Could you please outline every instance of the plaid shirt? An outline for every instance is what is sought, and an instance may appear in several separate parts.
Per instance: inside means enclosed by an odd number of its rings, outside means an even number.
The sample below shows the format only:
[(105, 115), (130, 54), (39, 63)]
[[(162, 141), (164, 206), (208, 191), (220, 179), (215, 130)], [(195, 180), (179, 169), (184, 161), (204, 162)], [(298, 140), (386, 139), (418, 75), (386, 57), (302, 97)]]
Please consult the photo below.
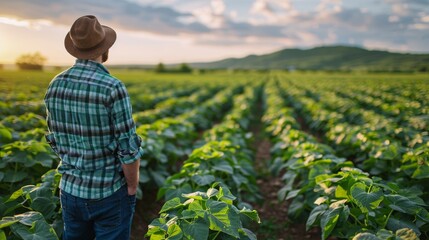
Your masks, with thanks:
[(103, 65), (93, 61), (78, 59), (73, 67), (59, 74), (51, 81), (44, 99), (47, 110), (47, 121), (49, 132), (45, 137), (61, 160), (58, 170), (62, 174), (60, 188), (71, 195), (87, 199), (98, 199), (108, 197), (126, 183), (122, 169), (121, 164), (131, 164), (142, 156), (141, 140), (135, 131), (135, 124), (132, 117), (132, 110), (127, 90), (121, 81), (111, 76)]

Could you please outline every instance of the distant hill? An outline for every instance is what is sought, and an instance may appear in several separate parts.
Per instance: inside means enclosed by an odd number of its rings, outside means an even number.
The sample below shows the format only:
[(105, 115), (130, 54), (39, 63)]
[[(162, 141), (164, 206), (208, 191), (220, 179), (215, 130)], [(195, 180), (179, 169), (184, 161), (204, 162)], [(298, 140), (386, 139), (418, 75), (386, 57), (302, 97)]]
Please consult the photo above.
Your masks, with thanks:
[(191, 63), (190, 66), (195, 68), (214, 69), (295, 69), (318, 70), (359, 70), (382, 71), (429, 71), (429, 54), (394, 53), (385, 51), (369, 50), (357, 47), (341, 46), (324, 46), (305, 50), (301, 49), (286, 49), (271, 53), (262, 55), (252, 55), (242, 58), (230, 58), (218, 61), (202, 63)]

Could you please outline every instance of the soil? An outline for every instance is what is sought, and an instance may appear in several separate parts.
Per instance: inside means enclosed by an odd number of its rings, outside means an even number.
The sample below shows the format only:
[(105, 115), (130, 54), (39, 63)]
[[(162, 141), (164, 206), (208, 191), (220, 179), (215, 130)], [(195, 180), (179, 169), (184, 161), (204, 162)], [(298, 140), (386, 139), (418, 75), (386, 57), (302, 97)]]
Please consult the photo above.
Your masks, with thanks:
[(143, 194), (143, 200), (137, 200), (135, 210), (131, 232), (131, 240), (139, 240), (148, 239), (144, 237), (148, 230), (148, 226), (152, 221), (154, 219), (159, 217), (159, 213), (165, 201), (160, 200), (156, 200), (156, 197), (158, 189), (148, 189)]
[[(261, 224), (254, 224), (252, 227), (252, 231), (256, 234), (258, 239), (273, 240), (289, 240), (312, 239), (320, 239), (321, 237), (320, 231), (317, 228), (306, 232), (305, 223), (294, 223), (288, 218), (287, 214), (289, 202), (285, 201), (279, 201), (277, 197), (277, 193), (284, 185), (281, 179), (281, 173), (279, 176), (275, 176), (268, 171), (269, 164), (271, 159), (270, 151), (271, 143), (264, 135), (262, 128), (263, 127), (259, 117), (252, 126), (251, 130), (255, 138), (253, 145), (256, 152), (255, 163), (255, 169), (258, 174), (258, 178), (257, 182), (262, 198), (260, 202), (254, 204), (254, 209), (258, 211), (259, 216), (261, 220)], [(262, 111), (258, 111), (260, 114)]]
[(316, 139), (319, 143), (323, 143), (324, 134), (320, 132), (318, 132), (312, 131), (308, 125), (303, 118), (304, 117), (298, 116), (297, 116), (296, 120), (300, 126), (300, 130), (309, 134), (316, 138)]

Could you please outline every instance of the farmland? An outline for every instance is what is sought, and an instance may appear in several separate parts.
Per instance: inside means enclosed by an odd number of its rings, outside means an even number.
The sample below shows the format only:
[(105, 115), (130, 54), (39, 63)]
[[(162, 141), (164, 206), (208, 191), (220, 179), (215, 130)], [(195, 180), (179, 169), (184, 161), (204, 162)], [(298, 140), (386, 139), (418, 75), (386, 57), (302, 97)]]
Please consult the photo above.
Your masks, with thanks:
[[(393, 239), (406, 236), (410, 239), (429, 239), (429, 76), (422, 74), (393, 74), (294, 72), (211, 72), (196, 74), (159, 74), (136, 70), (112, 70), (113, 75), (125, 82), (132, 101), (134, 117), (145, 153), (141, 161), (139, 199), (132, 229), (134, 239), (141, 239), (144, 234), (153, 239), (257, 239), (328, 239)], [(46, 131), (45, 112), (42, 100), (48, 83), (57, 72), (20, 72), (0, 70), (0, 239), (30, 239), (36, 235), (44, 239), (55, 239), (62, 234), (61, 210), (58, 195), (59, 174), (54, 170), (60, 161), (43, 138)]]

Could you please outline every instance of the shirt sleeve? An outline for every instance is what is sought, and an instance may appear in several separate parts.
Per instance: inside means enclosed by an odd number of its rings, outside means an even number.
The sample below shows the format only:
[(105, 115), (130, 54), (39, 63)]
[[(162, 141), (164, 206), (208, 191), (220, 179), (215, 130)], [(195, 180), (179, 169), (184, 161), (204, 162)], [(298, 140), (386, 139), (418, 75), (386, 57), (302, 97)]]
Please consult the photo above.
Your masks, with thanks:
[(114, 131), (115, 139), (117, 142), (117, 156), (122, 164), (130, 164), (141, 158), (143, 154), (143, 150), (141, 147), (141, 139), (136, 133), (136, 129), (134, 121), (132, 117), (132, 108), (127, 90), (122, 82), (117, 84), (111, 95), (112, 105), (112, 114), (111, 114)]

